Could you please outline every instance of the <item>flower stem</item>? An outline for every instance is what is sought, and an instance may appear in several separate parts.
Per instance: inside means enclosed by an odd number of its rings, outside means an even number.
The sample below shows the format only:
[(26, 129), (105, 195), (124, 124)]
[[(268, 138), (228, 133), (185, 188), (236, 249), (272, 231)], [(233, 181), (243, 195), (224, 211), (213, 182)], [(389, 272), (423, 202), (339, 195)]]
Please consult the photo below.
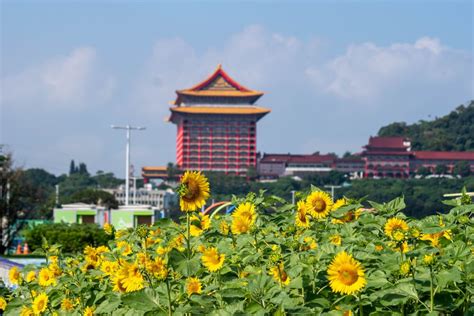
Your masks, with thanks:
[(170, 289), (169, 278), (167, 278), (166, 283), (167, 288), (168, 304), (168, 315), (170, 316), (172, 315), (172, 311), (171, 298)]
[(362, 316), (363, 316), (363, 308), (362, 301), (361, 297), (362, 295), (360, 292), (359, 297), (359, 315)]
[(430, 266), (430, 312), (433, 312), (434, 306), (434, 296), (433, 279), (433, 273), (432, 266)]
[(186, 213), (187, 219), (187, 239), (186, 237), (187, 245), (187, 258), (189, 262), (191, 255), (190, 238), (190, 217), (189, 212)]

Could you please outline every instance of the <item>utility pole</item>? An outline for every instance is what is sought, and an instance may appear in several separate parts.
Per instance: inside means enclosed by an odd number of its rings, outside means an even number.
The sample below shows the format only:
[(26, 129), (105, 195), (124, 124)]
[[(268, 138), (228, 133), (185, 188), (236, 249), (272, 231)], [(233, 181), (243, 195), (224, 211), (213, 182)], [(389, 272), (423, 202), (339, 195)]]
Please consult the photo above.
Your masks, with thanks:
[(56, 194), (56, 207), (60, 206), (59, 205), (59, 184), (57, 184), (56, 186), (55, 184)]
[(331, 197), (334, 202), (334, 195), (335, 189), (341, 188), (343, 186), (337, 185), (324, 185), (325, 188), (330, 188), (331, 190)]
[(130, 175), (129, 171), (130, 165), (130, 148), (131, 130), (144, 130), (147, 128), (145, 127), (134, 127), (129, 125), (123, 126), (119, 126), (111, 125), (112, 130), (113, 129), (121, 129), (126, 130), (126, 168), (125, 173), (126, 177), (125, 190), (125, 205), (129, 205), (129, 193)]

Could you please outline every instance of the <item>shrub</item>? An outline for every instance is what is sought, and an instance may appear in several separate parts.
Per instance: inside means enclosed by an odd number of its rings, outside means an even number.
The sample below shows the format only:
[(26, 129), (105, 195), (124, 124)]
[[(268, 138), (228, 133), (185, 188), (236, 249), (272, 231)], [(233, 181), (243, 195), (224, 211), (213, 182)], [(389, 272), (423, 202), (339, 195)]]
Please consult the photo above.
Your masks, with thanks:
[(98, 246), (107, 244), (111, 237), (106, 234), (97, 224), (78, 224), (56, 223), (49, 223), (35, 226), (23, 231), (23, 235), (31, 250), (41, 249), (43, 240), (43, 236), (50, 245), (57, 244), (61, 244), (63, 253), (76, 253), (81, 252), (87, 245)]

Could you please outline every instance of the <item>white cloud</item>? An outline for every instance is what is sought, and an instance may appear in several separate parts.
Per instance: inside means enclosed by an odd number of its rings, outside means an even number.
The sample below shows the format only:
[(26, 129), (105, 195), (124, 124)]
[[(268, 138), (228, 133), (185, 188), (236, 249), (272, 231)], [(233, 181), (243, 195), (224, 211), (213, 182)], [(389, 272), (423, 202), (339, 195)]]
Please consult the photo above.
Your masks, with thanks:
[(110, 98), (114, 85), (114, 81), (113, 77), (104, 77), (97, 70), (97, 58), (95, 49), (90, 47), (80, 47), (75, 49), (66, 56), (62, 56), (51, 59), (39, 65), (33, 66), (18, 73), (7, 76), (1, 79), (1, 84), (2, 90), (1, 101), (2, 105), (15, 107), (19, 105), (24, 107), (33, 108), (82, 108), (88, 105), (88, 100), (100, 98)]
[(466, 88), (470, 85), (473, 79), (470, 72), (470, 66), (472, 62), (471, 56), (466, 52), (453, 49), (442, 45), (439, 39), (426, 37), (422, 37), (414, 43), (395, 43), (386, 47), (378, 46), (373, 43), (354, 44), (349, 46), (345, 54), (334, 58), (326, 63), (309, 67), (306, 72), (318, 90), (344, 99), (369, 103), (378, 103), (383, 98), (399, 96), (406, 91), (412, 91), (415, 87), (419, 89), (419, 94), (430, 94), (432, 89), (441, 89), (456, 82), (462, 87)]

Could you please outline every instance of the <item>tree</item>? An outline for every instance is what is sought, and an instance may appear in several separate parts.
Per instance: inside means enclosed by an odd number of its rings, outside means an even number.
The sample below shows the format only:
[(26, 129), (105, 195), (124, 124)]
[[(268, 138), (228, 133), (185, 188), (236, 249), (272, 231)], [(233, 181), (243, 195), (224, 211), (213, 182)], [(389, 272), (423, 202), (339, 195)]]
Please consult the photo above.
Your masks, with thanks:
[(68, 199), (68, 203), (75, 203), (79, 202), (83, 203), (100, 205), (105, 207), (108, 209), (118, 209), (118, 203), (113, 195), (105, 191), (88, 188), (86, 188), (71, 195)]
[(440, 164), (441, 165), (437, 165), (435, 169), (434, 173), (438, 175), (446, 174), (447, 173), (447, 169), (446, 165)]
[(89, 175), (89, 171), (88, 173), (86, 164), (81, 162), (79, 165), (78, 172), (79, 174), (84, 175)]
[(424, 177), (431, 174), (431, 172), (429, 168), (422, 166), (420, 167), (419, 167), (416, 173), (419, 175)]
[(11, 246), (14, 238), (17, 232), (22, 229), (22, 222), (18, 219), (25, 219), (29, 214), (25, 208), (25, 200), (29, 197), (25, 193), (31, 189), (30, 187), (21, 183), (20, 178), (23, 171), (19, 168), (14, 168), (12, 156), (10, 153), (6, 154), (0, 153), (0, 221), (1, 219), (0, 228), (1, 241), (0, 244), (0, 254), (4, 254)]
[(74, 160), (71, 160), (70, 165), (69, 171), (69, 175), (71, 175), (77, 172)]
[(471, 174), (470, 165), (467, 161), (461, 161), (456, 163), (453, 170), (453, 174), (458, 175), (462, 177), (466, 177), (470, 175)]

